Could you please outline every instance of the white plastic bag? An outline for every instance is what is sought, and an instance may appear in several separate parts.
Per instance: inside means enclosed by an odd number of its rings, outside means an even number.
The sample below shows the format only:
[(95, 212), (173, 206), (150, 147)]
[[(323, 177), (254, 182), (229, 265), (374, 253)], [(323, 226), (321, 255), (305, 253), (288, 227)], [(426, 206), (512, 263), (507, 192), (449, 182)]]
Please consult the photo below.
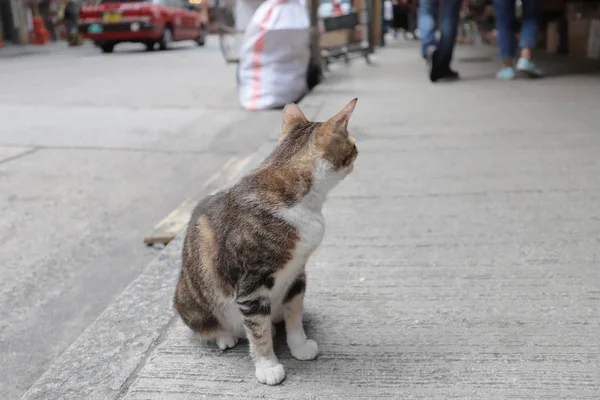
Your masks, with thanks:
[(299, 0), (266, 0), (256, 11), (246, 29), (241, 47), (238, 73), (239, 87), (239, 100), (244, 109), (255, 110), (281, 107), (290, 102), (296, 101), (308, 91), (306, 76), (310, 58), (310, 23), (308, 13), (303, 1)]

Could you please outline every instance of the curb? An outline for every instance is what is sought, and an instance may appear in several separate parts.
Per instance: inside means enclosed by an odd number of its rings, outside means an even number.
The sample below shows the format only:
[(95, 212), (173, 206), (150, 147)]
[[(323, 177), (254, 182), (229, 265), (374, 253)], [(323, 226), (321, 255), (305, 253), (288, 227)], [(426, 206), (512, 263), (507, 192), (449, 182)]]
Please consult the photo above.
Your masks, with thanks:
[[(187, 223), (164, 250), (147, 267), (56, 360), (49, 368), (27, 391), (20, 400), (77, 399), (98, 400), (113, 400), (122, 398), (136, 378), (138, 373), (154, 350), (162, 341), (175, 318), (172, 302), (175, 284), (179, 274), (183, 241)], [(257, 167), (276, 145), (279, 132), (279, 125), (274, 130), (274, 134), (253, 153), (245, 167), (229, 180), (223, 187), (228, 187), (249, 171)], [(309, 119), (313, 119), (317, 115), (325, 100), (323, 91), (313, 91), (303, 98), (300, 104)]]

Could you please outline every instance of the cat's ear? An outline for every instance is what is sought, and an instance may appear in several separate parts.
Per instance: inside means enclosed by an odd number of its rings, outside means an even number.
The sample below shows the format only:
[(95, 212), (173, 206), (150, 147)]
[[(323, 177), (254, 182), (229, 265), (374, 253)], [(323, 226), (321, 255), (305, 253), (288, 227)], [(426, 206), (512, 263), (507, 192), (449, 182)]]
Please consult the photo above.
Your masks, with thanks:
[(358, 100), (359, 99), (355, 98), (350, 101), (347, 105), (328, 121), (328, 123), (333, 125), (337, 127), (342, 127), (345, 129), (347, 128), (348, 124), (356, 105)]
[(298, 105), (293, 103), (288, 103), (284, 108), (283, 112), (282, 121), (282, 128), (280, 136), (279, 141), (281, 141), (293, 126), (300, 122), (308, 122), (306, 117)]

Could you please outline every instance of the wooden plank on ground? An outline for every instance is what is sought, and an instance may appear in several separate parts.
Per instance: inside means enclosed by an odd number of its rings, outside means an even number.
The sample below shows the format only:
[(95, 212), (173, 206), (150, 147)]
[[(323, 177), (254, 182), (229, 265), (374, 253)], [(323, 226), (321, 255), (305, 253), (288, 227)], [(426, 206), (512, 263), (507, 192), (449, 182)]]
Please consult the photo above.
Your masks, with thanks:
[(204, 197), (217, 191), (228, 184), (232, 183), (250, 160), (250, 156), (246, 157), (242, 157), (234, 156), (226, 164), (205, 183), (198, 194), (185, 200), (158, 223), (149, 234), (144, 237), (144, 243), (147, 245), (161, 244), (166, 245), (179, 233), (188, 222), (194, 208)]

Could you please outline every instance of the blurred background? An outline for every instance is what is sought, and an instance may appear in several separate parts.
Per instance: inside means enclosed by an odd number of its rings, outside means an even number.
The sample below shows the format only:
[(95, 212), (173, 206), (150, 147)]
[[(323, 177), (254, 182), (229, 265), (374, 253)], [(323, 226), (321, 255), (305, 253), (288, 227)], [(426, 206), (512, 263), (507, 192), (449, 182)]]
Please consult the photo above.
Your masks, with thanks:
[[(0, 361), (0, 397), (13, 400), (21, 396), (148, 264), (183, 225), (194, 202), (244, 169), (250, 156), (266, 141), (272, 140), (280, 125), (280, 110), (248, 111), (239, 106), (237, 76), (239, 45), (245, 29), (239, 24), (240, 4), (232, 0), (109, 0), (87, 1), (45, 0), (0, 0)], [(410, 91), (397, 93), (397, 105), (387, 102), (391, 114), (403, 108), (402, 101), (425, 105), (431, 96), (424, 65), (420, 76), (419, 33), (416, 23), (417, 2), (393, 1), (396, 12), (406, 19), (386, 26), (383, 0), (314, 0), (305, 5), (312, 11), (311, 24), (322, 33), (310, 56), (318, 71), (310, 88), (322, 80), (334, 82), (344, 75), (337, 72), (354, 66), (349, 62), (376, 65), (362, 71), (370, 77), (379, 74), (376, 64), (394, 52), (404, 55), (396, 73), (395, 79), (411, 82)], [(596, 74), (600, 54), (600, 5), (598, 1), (543, 0), (537, 52), (549, 75)], [(458, 59), (470, 85), (459, 89), (465, 93), (485, 81), (492, 81), (497, 64), (495, 13), (490, 1), (464, 0), (462, 4), (458, 35)], [(374, 89), (340, 83), (348, 98)], [(481, 106), (492, 108), (504, 91)], [(577, 93), (567, 99), (552, 91), (559, 101), (576, 101)], [(254, 10), (258, 3), (249, 2), (244, 4)], [(473, 108), (460, 111), (470, 116)]]

